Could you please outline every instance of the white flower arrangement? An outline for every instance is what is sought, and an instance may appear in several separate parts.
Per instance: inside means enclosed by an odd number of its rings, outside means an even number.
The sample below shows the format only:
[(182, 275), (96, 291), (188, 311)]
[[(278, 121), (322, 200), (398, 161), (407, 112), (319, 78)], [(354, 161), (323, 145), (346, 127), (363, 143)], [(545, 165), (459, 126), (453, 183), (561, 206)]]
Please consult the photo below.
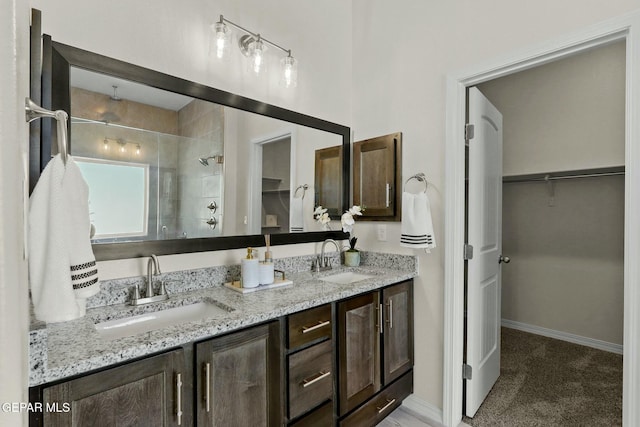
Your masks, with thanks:
[(331, 218), (330, 218), (326, 208), (321, 207), (323, 206), (317, 206), (314, 212), (314, 217), (317, 221), (321, 225), (323, 230), (328, 231), (326, 230), (330, 230), (330, 225)]
[(362, 213), (365, 209), (358, 205), (354, 205), (347, 211), (343, 214), (341, 218), (342, 230), (350, 235), (349, 240), (350, 250), (354, 251), (356, 250), (355, 246), (357, 241), (356, 237), (352, 236), (356, 216), (362, 216)]

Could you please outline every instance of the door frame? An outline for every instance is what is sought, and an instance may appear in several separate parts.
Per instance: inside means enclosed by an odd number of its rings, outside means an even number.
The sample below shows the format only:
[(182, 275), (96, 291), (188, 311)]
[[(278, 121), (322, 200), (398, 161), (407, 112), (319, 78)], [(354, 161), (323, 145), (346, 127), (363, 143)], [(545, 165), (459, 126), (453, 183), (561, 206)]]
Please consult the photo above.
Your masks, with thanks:
[[(251, 183), (249, 193), (249, 230), (253, 230), (256, 226), (258, 230), (257, 234), (261, 234), (261, 225), (262, 187), (262, 150), (264, 145), (286, 139), (290, 139), (290, 155), (289, 159), (290, 165), (290, 186), (293, 186), (296, 181), (297, 166), (296, 162), (296, 154), (297, 138), (296, 129), (284, 129), (276, 132), (270, 133), (251, 139), (250, 143), (252, 147), (250, 153), (251, 159), (251, 163), (257, 166), (251, 171)], [(290, 193), (290, 206), (294, 192), (293, 189)]]
[(632, 84), (640, 81), (640, 10), (588, 27), (564, 37), (541, 44), (447, 75), (446, 86), (445, 211), (445, 241), (444, 315), (443, 402), (443, 426), (456, 427), (462, 420), (462, 409), (463, 388), (462, 384), (464, 303), (464, 267), (463, 250), (465, 231), (465, 165), (464, 132), (466, 101), (466, 88), (491, 80), (541, 65), (616, 41), (626, 40), (625, 111), (625, 213), (624, 274), (623, 426), (640, 425), (640, 406), (632, 404), (640, 400), (640, 268), (635, 260), (640, 256), (640, 117), (640, 84)]

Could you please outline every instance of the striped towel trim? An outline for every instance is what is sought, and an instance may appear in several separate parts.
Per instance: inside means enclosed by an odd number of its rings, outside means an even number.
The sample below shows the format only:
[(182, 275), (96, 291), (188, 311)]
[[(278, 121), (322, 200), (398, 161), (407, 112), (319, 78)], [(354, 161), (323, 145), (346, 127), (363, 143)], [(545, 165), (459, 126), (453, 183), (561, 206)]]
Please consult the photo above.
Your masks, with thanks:
[(400, 239), (401, 243), (412, 245), (420, 245), (429, 244), (429, 245), (433, 244), (433, 235), (410, 235), (402, 234)]
[(72, 286), (74, 290), (86, 288), (98, 282), (98, 270), (95, 261), (91, 261), (86, 263), (74, 265), (70, 266)]

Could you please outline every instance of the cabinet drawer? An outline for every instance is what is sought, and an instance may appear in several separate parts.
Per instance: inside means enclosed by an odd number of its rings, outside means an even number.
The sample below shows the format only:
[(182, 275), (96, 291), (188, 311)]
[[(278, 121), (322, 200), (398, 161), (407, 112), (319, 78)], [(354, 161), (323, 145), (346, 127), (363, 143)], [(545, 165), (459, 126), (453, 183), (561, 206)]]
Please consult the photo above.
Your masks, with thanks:
[(330, 337), (332, 329), (331, 322), (331, 305), (327, 304), (319, 307), (314, 308), (288, 316), (288, 347), (291, 349), (299, 347), (305, 344), (324, 337)]
[(332, 353), (332, 341), (326, 341), (289, 356), (289, 419), (295, 418), (326, 400), (331, 399), (333, 390)]
[(411, 370), (404, 375), (399, 379), (388, 387), (384, 389), (370, 400), (350, 415), (340, 422), (340, 427), (344, 427), (370, 425), (372, 426), (377, 424), (399, 406), (403, 400), (412, 392), (413, 386), (413, 371)]
[(321, 406), (310, 413), (306, 415), (294, 423), (290, 424), (291, 427), (325, 427), (333, 425), (333, 402), (328, 402)]

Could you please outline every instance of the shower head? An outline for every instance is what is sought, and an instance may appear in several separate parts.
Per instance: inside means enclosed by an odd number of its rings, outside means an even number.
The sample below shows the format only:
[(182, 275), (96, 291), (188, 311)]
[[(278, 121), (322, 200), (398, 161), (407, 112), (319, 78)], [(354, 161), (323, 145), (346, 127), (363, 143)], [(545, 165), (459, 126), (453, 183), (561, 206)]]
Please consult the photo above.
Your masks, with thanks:
[(204, 166), (208, 166), (209, 164), (208, 160), (213, 159), (215, 159), (216, 163), (221, 164), (223, 163), (224, 159), (225, 158), (221, 155), (214, 155), (216, 156), (202, 157), (198, 159), (200, 163)]

